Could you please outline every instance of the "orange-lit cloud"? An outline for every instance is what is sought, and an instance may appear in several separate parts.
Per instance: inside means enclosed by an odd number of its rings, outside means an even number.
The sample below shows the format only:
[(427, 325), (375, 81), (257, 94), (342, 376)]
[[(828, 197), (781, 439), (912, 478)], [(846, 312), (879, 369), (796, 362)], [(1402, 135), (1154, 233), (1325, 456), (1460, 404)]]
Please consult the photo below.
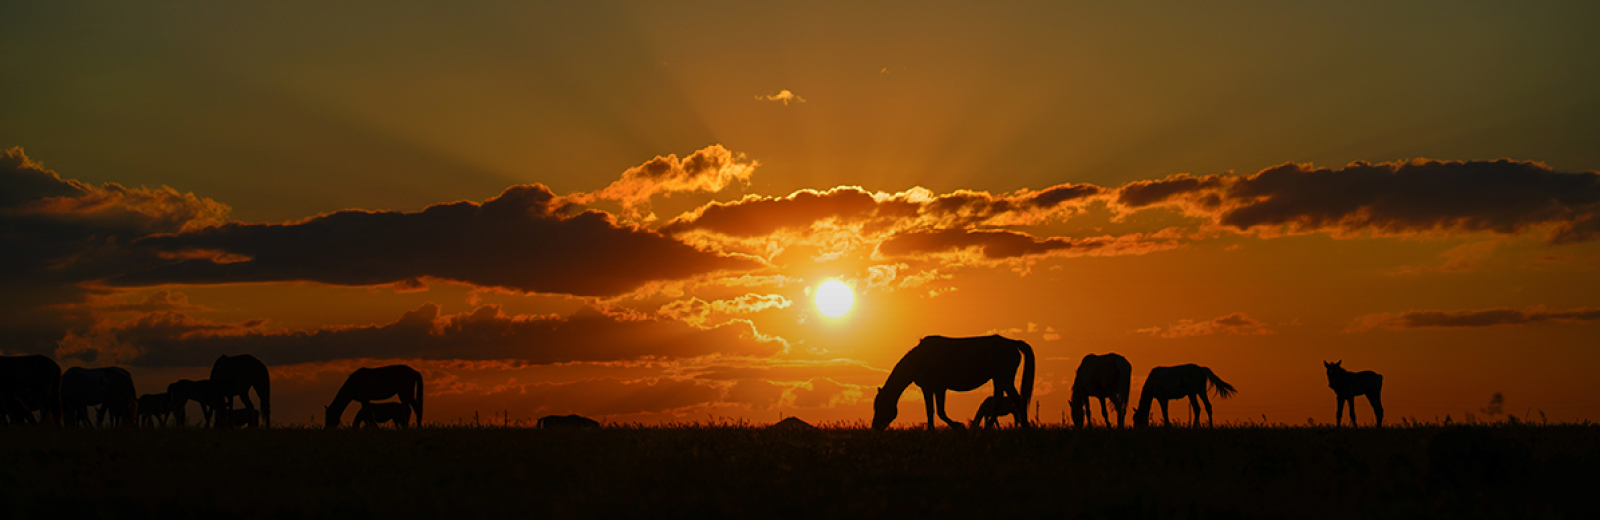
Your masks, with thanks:
[(1055, 254), (1061, 256), (1141, 254), (1181, 247), (1173, 240), (1149, 241), (1139, 234), (1120, 237), (1099, 237), (1076, 239), (1057, 237), (1040, 239), (1021, 232), (1000, 230), (943, 229), (935, 231), (922, 231), (897, 234), (884, 241), (877, 250), (884, 256), (895, 257), (923, 255), (966, 250), (973, 250), (986, 259), (1008, 259), (1031, 255)]
[(426, 276), (518, 291), (596, 296), (617, 296), (652, 281), (677, 279), (724, 269), (755, 268), (758, 264), (750, 260), (703, 252), (649, 230), (614, 223), (606, 213), (590, 210), (570, 216), (561, 213), (558, 198), (543, 185), (515, 186), (481, 204), (462, 202), (434, 205), (416, 213), (348, 210), (285, 224), (232, 223), (181, 233), (148, 237), (135, 242), (141, 248), (163, 252), (193, 250), (221, 251), (250, 259), (223, 263), (205, 259), (190, 259), (110, 279), (117, 286), (253, 282), (310, 281), (339, 285), (374, 285), (398, 282)]
[(1147, 333), (1154, 336), (1168, 339), (1219, 334), (1248, 335), (1265, 335), (1276, 334), (1267, 325), (1241, 312), (1236, 312), (1227, 315), (1206, 320), (1194, 320), (1184, 319), (1164, 327), (1152, 327), (1138, 330), (1135, 332)]
[(1600, 309), (1582, 308), (1560, 311), (1551, 311), (1540, 309), (1521, 310), (1504, 308), (1445, 311), (1435, 310), (1415, 310), (1398, 313), (1380, 313), (1367, 315), (1356, 319), (1345, 331), (1352, 332), (1374, 329), (1405, 329), (1439, 327), (1480, 327), (1526, 325), (1547, 322), (1587, 322), (1600, 321)]
[(645, 221), (655, 220), (654, 214), (647, 214), (651, 197), (682, 192), (700, 192), (715, 193), (737, 182), (748, 182), (758, 164), (717, 144), (694, 152), (681, 160), (675, 155), (659, 156), (641, 165), (624, 171), (620, 179), (603, 189), (593, 192), (568, 195), (563, 200), (577, 204), (590, 204), (598, 200), (611, 200), (621, 204), (627, 217)]
[(1133, 182), (1117, 190), (1116, 202), (1128, 210), (1157, 205), (1175, 205), (1190, 214), (1210, 217), (1221, 226), (1265, 236), (1321, 232), (1351, 237), (1363, 233), (1382, 236), (1476, 233), (1484, 232), (1506, 235), (1543, 232), (1551, 243), (1577, 242), (1600, 237), (1600, 173), (1562, 173), (1536, 162), (1419, 160), (1393, 163), (1353, 163), (1341, 169), (1317, 168), (1308, 165), (1286, 164), (1244, 176), (1173, 176), (1162, 180)]
[(756, 96), (756, 100), (779, 101), (786, 105), (792, 101), (798, 103), (806, 103), (805, 99), (786, 89), (782, 89), (778, 93), (764, 96), (760, 95)]

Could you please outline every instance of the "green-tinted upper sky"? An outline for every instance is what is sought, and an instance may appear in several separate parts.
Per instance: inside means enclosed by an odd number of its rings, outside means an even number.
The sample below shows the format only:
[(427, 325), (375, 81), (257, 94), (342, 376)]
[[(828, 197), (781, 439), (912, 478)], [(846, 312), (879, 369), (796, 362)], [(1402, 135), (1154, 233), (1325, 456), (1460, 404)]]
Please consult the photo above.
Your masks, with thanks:
[[(894, 192), (919, 184), (940, 192), (960, 188), (1004, 191), (1073, 181), (1108, 185), (1177, 173), (1250, 172), (1289, 160), (1335, 166), (1357, 160), (1512, 158), (1543, 161), (1564, 172), (1600, 169), (1600, 32), (1600, 5), (1592, 2), (1216, 2), (879, 3), (521, 2), (72, 2), (12, 1), (0, 6), (0, 99), (0, 147), (20, 146), (50, 167), (87, 181), (172, 186), (227, 202), (242, 220), (284, 220), (347, 207), (409, 209), (456, 198), (483, 200), (511, 184), (541, 181), (559, 193), (598, 189), (625, 169), (661, 153), (685, 154), (716, 142), (763, 163), (752, 190), (766, 194), (851, 183)], [(755, 99), (789, 89), (805, 103)]]

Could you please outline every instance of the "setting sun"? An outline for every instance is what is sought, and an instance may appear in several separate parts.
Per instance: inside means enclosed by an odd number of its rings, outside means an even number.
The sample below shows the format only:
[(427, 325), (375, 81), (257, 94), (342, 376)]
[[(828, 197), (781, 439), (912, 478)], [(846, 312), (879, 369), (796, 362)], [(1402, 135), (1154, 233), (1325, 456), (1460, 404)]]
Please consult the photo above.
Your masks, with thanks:
[(831, 280), (821, 284), (816, 293), (816, 304), (819, 310), (824, 314), (831, 317), (838, 317), (849, 311), (853, 304), (853, 294), (849, 286), (837, 280)]

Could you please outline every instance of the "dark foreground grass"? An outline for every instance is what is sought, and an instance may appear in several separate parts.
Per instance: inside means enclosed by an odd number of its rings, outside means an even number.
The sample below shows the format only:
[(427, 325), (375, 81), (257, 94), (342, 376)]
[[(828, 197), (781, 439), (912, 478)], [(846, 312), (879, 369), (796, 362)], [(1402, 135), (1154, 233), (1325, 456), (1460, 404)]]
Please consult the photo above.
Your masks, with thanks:
[(18, 428), (0, 430), (0, 518), (130, 517), (135, 518), (474, 518), (479, 517), (566, 518), (679, 517), (688, 518), (912, 517), (1095, 518), (1576, 518), (1589, 516), (1600, 488), (1600, 426), (1395, 427), (1386, 429), (1255, 428), (1107, 430), (871, 431), (844, 429), (777, 431), (734, 427), (616, 428), (588, 431), (475, 428), (437, 428), (375, 431), (290, 429), (255, 431), (149, 430), (109, 431)]

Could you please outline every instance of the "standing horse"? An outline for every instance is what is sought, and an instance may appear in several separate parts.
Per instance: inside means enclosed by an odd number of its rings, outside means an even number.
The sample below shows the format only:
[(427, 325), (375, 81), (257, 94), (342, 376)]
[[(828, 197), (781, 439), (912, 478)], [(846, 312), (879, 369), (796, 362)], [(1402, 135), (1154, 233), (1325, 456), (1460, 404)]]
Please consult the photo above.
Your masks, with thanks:
[[(962, 428), (962, 424), (952, 420), (945, 413), (945, 399), (947, 390), (970, 391), (992, 381), (995, 396), (1003, 396), (1013, 401), (1013, 416), (1017, 425), (1028, 426), (1027, 407), (1030, 402), (1035, 371), (1034, 353), (1028, 343), (995, 335), (979, 337), (950, 338), (941, 336), (926, 336), (897, 363), (883, 387), (879, 388), (874, 401), (873, 429), (885, 430), (898, 415), (897, 401), (909, 385), (916, 384), (923, 392), (928, 418), (928, 428), (933, 430), (935, 413), (952, 428)], [(1023, 365), (1021, 393), (1013, 382), (1019, 365)]]
[(1207, 397), (1207, 384), (1213, 386), (1220, 397), (1225, 398), (1231, 397), (1236, 391), (1233, 386), (1220, 379), (1208, 368), (1193, 364), (1187, 364), (1173, 367), (1157, 367), (1152, 369), (1141, 390), (1141, 401), (1134, 414), (1134, 424), (1141, 427), (1148, 425), (1151, 399), (1158, 399), (1162, 410), (1164, 424), (1170, 425), (1167, 400), (1187, 397), (1191, 405), (1192, 426), (1197, 426), (1200, 406), (1196, 399), (1203, 402), (1208, 421), (1208, 426), (1214, 426), (1211, 403)]
[(1114, 353), (1104, 355), (1087, 354), (1082, 360), (1077, 370), (1069, 402), (1072, 412), (1072, 419), (1075, 427), (1081, 427), (1085, 418), (1092, 426), (1092, 418), (1088, 398), (1096, 397), (1099, 401), (1103, 419), (1109, 428), (1110, 423), (1105, 399), (1110, 398), (1118, 414), (1118, 427), (1124, 426), (1124, 420), (1131, 387), (1131, 365), (1124, 357)]
[(172, 402), (169, 393), (161, 393), (157, 394), (145, 394), (140, 396), (137, 401), (138, 405), (138, 414), (141, 426), (164, 426), (167, 419), (172, 413)]
[(98, 427), (107, 412), (111, 412), (112, 424), (120, 424), (131, 427), (136, 425), (137, 396), (131, 376), (128, 371), (119, 367), (109, 367), (90, 369), (74, 367), (65, 372), (61, 377), (60, 399), (69, 425), (88, 425), (88, 407), (92, 405), (102, 405), (96, 423)]
[(360, 402), (365, 408), (370, 402), (398, 396), (401, 402), (415, 410), (418, 427), (422, 425), (424, 388), (422, 377), (419, 372), (406, 365), (391, 365), (377, 368), (360, 368), (353, 372), (341, 387), (332, 403), (325, 407), (325, 428), (332, 429), (337, 427), (345, 410), (352, 401)]
[(13, 410), (19, 412), (17, 419), (22, 420), (22, 416), (26, 415), (26, 421), (32, 422), (32, 409), (41, 410), (41, 420), (47, 419), (59, 425), (62, 417), (61, 388), (62, 372), (58, 364), (49, 357), (41, 355), (23, 356), (0, 356), (0, 398), (6, 399)]
[[(176, 424), (180, 426), (187, 426), (187, 403), (192, 400), (198, 403), (202, 412), (203, 424), (208, 427), (215, 425), (219, 425), (222, 421), (213, 419), (222, 408), (225, 400), (222, 391), (214, 381), (207, 379), (197, 381), (182, 379), (170, 384), (167, 388)], [(226, 416), (217, 416), (218, 419)]]
[(1335, 391), (1337, 400), (1336, 417), (1336, 427), (1341, 425), (1345, 402), (1349, 402), (1349, 409), (1352, 426), (1356, 425), (1355, 405), (1354, 398), (1360, 395), (1366, 396), (1376, 415), (1376, 426), (1382, 426), (1383, 418), (1383, 409), (1381, 399), (1383, 376), (1373, 371), (1351, 372), (1341, 367), (1342, 360), (1334, 363), (1323, 362), (1325, 367), (1330, 388)]
[(998, 427), (1000, 416), (1014, 414), (1014, 402), (1008, 398), (997, 396), (990, 396), (983, 401), (974, 417), (967, 427), (972, 428), (977, 428), (981, 422), (984, 428), (991, 428)]
[(215, 383), (224, 400), (223, 409), (232, 412), (234, 396), (238, 396), (242, 401), (246, 410), (254, 410), (254, 405), (249, 396), (249, 390), (254, 389), (261, 402), (260, 420), (265, 426), (270, 427), (271, 401), (270, 376), (265, 364), (249, 354), (237, 356), (223, 355), (216, 360), (210, 373), (210, 380)]

